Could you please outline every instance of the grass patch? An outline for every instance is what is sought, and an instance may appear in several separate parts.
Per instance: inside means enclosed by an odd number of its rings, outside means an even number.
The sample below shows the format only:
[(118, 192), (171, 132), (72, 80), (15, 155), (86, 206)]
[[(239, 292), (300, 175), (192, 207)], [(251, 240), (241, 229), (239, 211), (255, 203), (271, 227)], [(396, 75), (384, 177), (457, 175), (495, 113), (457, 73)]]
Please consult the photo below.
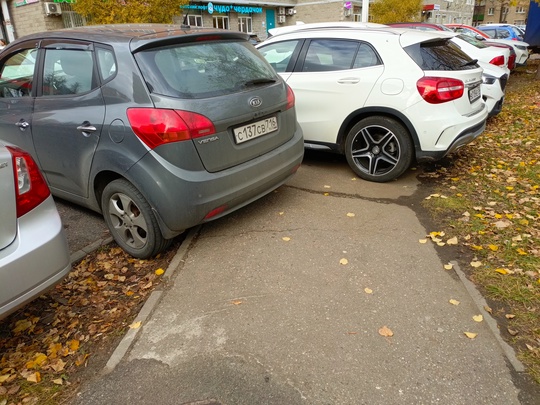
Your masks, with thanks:
[(425, 201), (424, 205), (446, 233), (458, 236), (460, 244), (470, 253), (470, 257), (482, 263), (480, 267), (474, 268), (467, 263), (461, 265), (494, 306), (493, 314), (499, 321), (503, 334), (516, 349), (531, 376), (540, 384), (540, 140), (540, 80), (535, 79), (536, 70), (540, 61), (536, 60), (512, 73), (506, 91), (505, 104), (501, 113), (490, 119), (483, 135), (470, 145), (454, 154), (451, 165), (426, 175), (437, 178), (436, 192), (449, 198), (432, 198)]

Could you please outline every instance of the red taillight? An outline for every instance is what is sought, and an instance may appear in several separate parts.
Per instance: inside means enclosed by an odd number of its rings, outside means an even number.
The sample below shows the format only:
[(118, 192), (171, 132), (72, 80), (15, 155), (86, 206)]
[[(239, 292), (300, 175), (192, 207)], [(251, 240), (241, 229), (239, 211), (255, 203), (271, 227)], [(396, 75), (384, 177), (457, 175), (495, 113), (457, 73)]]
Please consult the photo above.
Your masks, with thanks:
[(512, 70), (515, 68), (516, 55), (514, 54), (509, 56), (508, 67), (511, 71)]
[(491, 64), (498, 66), (504, 66), (505, 62), (504, 56), (500, 55), (491, 60), (490, 63)]
[(287, 89), (287, 101), (286, 110), (287, 110), (294, 107), (295, 103), (295, 96), (293, 91), (289, 85), (286, 85)]
[(31, 156), (26, 152), (16, 147), (6, 146), (12, 156), (14, 172), (17, 212), (17, 217), (20, 217), (27, 213), (43, 202), (50, 195), (50, 191), (37, 165)]
[(433, 77), (424, 77), (417, 81), (417, 88), (420, 94), (428, 103), (437, 104), (459, 99), (464, 94), (464, 83), (460, 80), (451, 78)]
[(168, 143), (188, 140), (209, 135), (215, 133), (215, 128), (212, 122), (206, 117), (202, 115), (187, 111), (149, 108), (131, 108), (127, 110), (127, 115), (131, 126), (136, 135), (151, 149), (163, 144)]

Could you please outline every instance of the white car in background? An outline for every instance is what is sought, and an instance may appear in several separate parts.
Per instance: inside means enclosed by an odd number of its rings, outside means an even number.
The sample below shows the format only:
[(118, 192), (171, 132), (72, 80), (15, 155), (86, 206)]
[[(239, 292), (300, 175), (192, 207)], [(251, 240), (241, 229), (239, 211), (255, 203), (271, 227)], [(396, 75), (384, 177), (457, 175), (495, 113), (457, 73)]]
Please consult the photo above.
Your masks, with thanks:
[(388, 27), (362, 28), (336, 23), (334, 27), (322, 28), (308, 24), (281, 29), (270, 30), (272, 37), (257, 45), (260, 52), (295, 92), (298, 121), (303, 130), (306, 147), (343, 153), (353, 171), (361, 178), (382, 183), (397, 178), (408, 168), (413, 160), (438, 160), (472, 141), (483, 132), (488, 111), (481, 94), (482, 70), (476, 62), (451, 41), (454, 33), (435, 35), (431, 32)]
[(451, 40), (454, 42), (467, 54), (472, 58), (482, 62), (488, 63), (503, 69), (509, 75), (510, 73), (510, 69), (508, 65), (510, 58), (510, 49), (491, 46), (486, 45), (481, 41), (464, 34), (458, 34)]
[(482, 96), (488, 108), (489, 113), (489, 117), (495, 116), (501, 112), (504, 101), (506, 85), (508, 81), (508, 75), (505, 70), (491, 64), (479, 61), (478, 63), (483, 69), (482, 80), (483, 78), (482, 89)]

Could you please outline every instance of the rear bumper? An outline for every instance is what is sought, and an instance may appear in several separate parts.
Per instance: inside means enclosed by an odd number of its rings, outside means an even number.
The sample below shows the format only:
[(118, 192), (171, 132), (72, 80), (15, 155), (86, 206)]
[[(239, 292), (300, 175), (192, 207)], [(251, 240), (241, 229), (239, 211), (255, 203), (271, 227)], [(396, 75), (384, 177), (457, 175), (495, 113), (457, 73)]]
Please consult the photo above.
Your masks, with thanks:
[[(150, 152), (129, 170), (126, 177), (145, 197), (152, 207), (160, 224), (162, 234), (167, 238), (172, 238), (190, 227), (219, 218), (252, 202), (276, 189), (290, 178), (295, 173), (302, 161), (304, 150), (302, 130), (298, 125), (294, 136), (287, 142), (272, 151), (231, 168), (213, 173), (207, 172), (202, 166), (197, 170), (186, 170), (164, 163), (156, 153)], [(219, 214), (206, 218), (208, 214), (217, 209)]]
[(417, 160), (421, 162), (422, 161), (434, 161), (439, 160), (443, 158), (447, 155), (454, 152), (458, 149), (466, 145), (471, 142), (475, 139), (482, 134), (485, 129), (486, 125), (486, 121), (484, 120), (477, 124), (462, 131), (454, 140), (449, 147), (449, 148), (443, 151), (424, 151), (417, 153)]
[(11, 245), (0, 251), (0, 320), (56, 285), (68, 274), (71, 269), (69, 249), (60, 218), (53, 199), (50, 197), (40, 205), (19, 219), (17, 237)]

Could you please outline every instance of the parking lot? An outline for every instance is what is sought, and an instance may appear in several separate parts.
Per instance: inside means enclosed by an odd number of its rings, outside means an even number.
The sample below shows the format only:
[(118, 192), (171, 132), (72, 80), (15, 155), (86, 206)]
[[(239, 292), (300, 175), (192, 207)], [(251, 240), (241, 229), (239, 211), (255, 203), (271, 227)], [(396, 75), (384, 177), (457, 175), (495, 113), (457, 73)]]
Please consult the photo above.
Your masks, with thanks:
[[(418, 243), (431, 230), (425, 228), (413, 210), (429, 191), (422, 188), (413, 171), (396, 182), (375, 185), (355, 178), (342, 158), (308, 154), (298, 174), (276, 192), (227, 217), (202, 226), (171, 276), (171, 282), (150, 316), (142, 321), (133, 345), (113, 371), (83, 386), (75, 404), (140, 403), (178, 404), (204, 400), (219, 404), (440, 403), (519, 404), (520, 396), (511, 350), (505, 355), (478, 300), (473, 298), (456, 271), (447, 271), (433, 245)], [(472, 319), (481, 313), (487, 319), (479, 323)], [(477, 333), (476, 339), (469, 339), (464, 332)]]

